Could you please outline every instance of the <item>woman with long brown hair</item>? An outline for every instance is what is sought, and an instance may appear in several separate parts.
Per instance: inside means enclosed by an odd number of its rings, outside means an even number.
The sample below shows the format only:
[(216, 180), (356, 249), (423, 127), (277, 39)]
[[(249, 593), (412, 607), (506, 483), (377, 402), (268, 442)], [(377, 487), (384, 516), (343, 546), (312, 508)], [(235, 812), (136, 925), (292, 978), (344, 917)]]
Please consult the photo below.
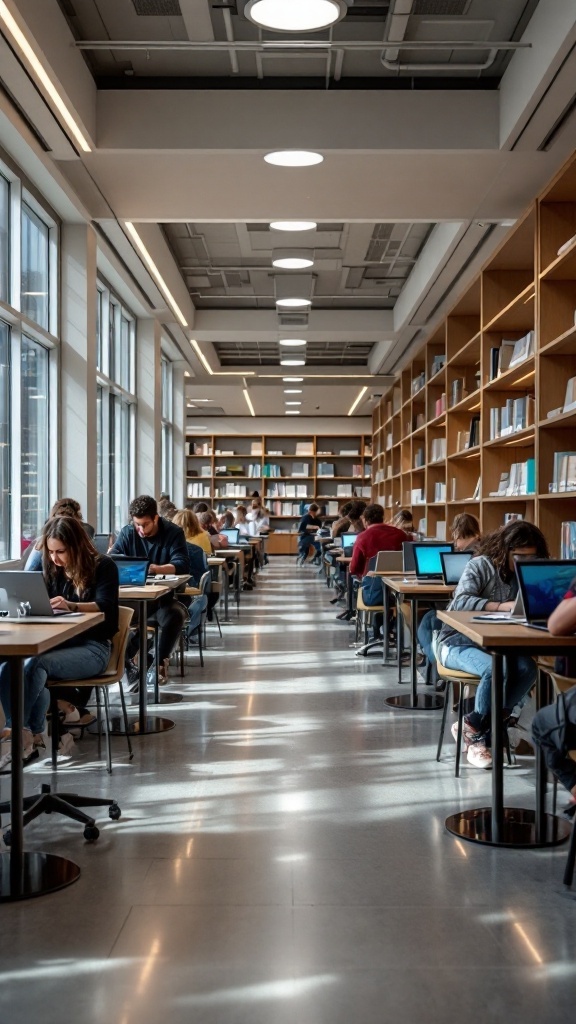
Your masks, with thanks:
[[(108, 664), (112, 639), (118, 629), (118, 570), (112, 559), (97, 552), (79, 521), (68, 516), (47, 520), (41, 539), (42, 569), (53, 609), (70, 612), (102, 612), (105, 620), (69, 641), (39, 656), (27, 660), (24, 669), (24, 758), (30, 760), (37, 755), (34, 747), (43, 745), (42, 735), (50, 699), (45, 684), (48, 678), (65, 680), (89, 678), (101, 674)], [(8, 665), (0, 665), (0, 698), (6, 719), (0, 762), (0, 770), (6, 770), (11, 761), (9, 740), (11, 729), (10, 686)], [(87, 688), (78, 688), (78, 699), (88, 699)]]

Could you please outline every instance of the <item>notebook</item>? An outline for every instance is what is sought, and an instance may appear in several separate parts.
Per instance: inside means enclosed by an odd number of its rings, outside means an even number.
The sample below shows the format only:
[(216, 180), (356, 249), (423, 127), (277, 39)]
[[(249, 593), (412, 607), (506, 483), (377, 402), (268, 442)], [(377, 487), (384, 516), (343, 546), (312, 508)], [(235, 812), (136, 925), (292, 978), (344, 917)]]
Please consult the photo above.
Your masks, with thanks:
[(525, 625), (547, 631), (547, 619), (564, 598), (576, 576), (576, 560), (541, 560), (523, 559), (516, 562), (516, 571), (525, 611)]
[(133, 556), (112, 555), (111, 557), (117, 565), (119, 581), (120, 588), (145, 586), (146, 582), (149, 565), (149, 560)]
[(4, 613), (0, 621), (12, 621), (36, 623), (41, 622), (51, 622), (58, 618), (81, 614), (52, 608), (48, 592), (44, 578), (41, 572), (18, 570), (7, 571), (0, 571), (0, 612)]
[(453, 544), (449, 543), (414, 543), (413, 549), (416, 577), (417, 581), (422, 580), (433, 580), (442, 581), (442, 570), (441, 553), (453, 553)]
[(446, 585), (457, 585), (467, 564), (473, 556), (471, 552), (448, 552), (442, 551), (440, 554), (443, 580)]

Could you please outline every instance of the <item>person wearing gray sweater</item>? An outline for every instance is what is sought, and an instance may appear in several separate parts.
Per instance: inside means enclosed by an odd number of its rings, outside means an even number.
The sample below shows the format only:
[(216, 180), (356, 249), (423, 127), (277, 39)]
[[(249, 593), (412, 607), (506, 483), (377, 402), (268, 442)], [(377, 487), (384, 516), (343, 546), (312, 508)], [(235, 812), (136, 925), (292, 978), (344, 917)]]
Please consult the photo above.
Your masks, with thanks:
[[(529, 557), (550, 558), (546, 541), (540, 530), (532, 524), (524, 521), (515, 521), (486, 537), (480, 546), (479, 555), (467, 564), (449, 606), (449, 610), (483, 612), (512, 610), (517, 592), (517, 581), (514, 565), (516, 558)], [(437, 640), (437, 655), (443, 666), (464, 671), (479, 676), (481, 681), (476, 690), (474, 711), (464, 717), (463, 738), (469, 763), (478, 768), (492, 768), (492, 759), (489, 744), (491, 697), (492, 657), (487, 651), (471, 643), (470, 639), (444, 623)], [(518, 704), (536, 681), (536, 665), (530, 657), (516, 656), (506, 658), (505, 671), (504, 706), (510, 712)]]

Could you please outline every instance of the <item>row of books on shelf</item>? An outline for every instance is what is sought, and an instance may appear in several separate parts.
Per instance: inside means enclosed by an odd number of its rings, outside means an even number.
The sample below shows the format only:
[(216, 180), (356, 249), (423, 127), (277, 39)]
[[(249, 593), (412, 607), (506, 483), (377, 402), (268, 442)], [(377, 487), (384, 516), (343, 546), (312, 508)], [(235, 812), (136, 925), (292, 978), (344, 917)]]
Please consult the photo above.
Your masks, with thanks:
[(533, 396), (529, 395), (516, 398), (508, 398), (504, 406), (490, 409), (490, 439), (494, 440), (521, 431), (534, 424), (535, 400)]
[(566, 387), (565, 398), (563, 406), (550, 410), (547, 414), (547, 418), (549, 419), (576, 409), (576, 377), (573, 377), (568, 380)]
[(307, 484), (288, 484), (280, 482), (267, 487), (266, 492), (266, 498), (304, 498), (308, 497)]
[(211, 498), (211, 490), (210, 485), (188, 481), (186, 489), (187, 499), (194, 499)]
[(561, 524), (561, 558), (566, 559), (576, 559), (576, 522), (572, 521), (566, 521)]
[(412, 379), (411, 386), (411, 394), (412, 396), (419, 392), (425, 385), (426, 381), (426, 373), (423, 369), (416, 377)]
[(434, 414), (435, 418), (441, 415), (446, 412), (447, 404), (446, 397), (446, 393), (442, 393), (440, 397), (435, 401), (434, 406)]
[(425, 467), (425, 451), (423, 447), (421, 447), (415, 450), (414, 457), (414, 468), (417, 469)]
[(551, 493), (556, 493), (571, 492), (576, 490), (576, 452), (572, 451), (554, 452), (553, 469), (553, 478), (549, 489)]
[(190, 441), (185, 443), (186, 453), (189, 456), (211, 456), (213, 453), (212, 444), (207, 442), (202, 443)]
[(212, 474), (212, 470), (211, 465), (204, 465), (197, 469), (191, 468), (187, 470), (187, 475), (191, 477), (211, 478)]
[(304, 513), (304, 509), (305, 503), (301, 501), (299, 502), (272, 501), (267, 506), (271, 514), (275, 516), (302, 516)]
[(249, 490), (246, 485), (232, 482), (228, 482), (215, 489), (215, 497), (238, 498), (247, 498), (252, 493), (252, 489)]
[(497, 490), (490, 492), (490, 496), (496, 497), (501, 496), (505, 496), (526, 495), (535, 494), (536, 486), (536, 479), (535, 458), (530, 458), (522, 462), (512, 463), (510, 470), (502, 473)]
[(443, 461), (446, 457), (447, 449), (447, 442), (445, 437), (440, 438), (434, 438), (431, 443), (430, 452), (431, 463)]
[(466, 382), (464, 378), (456, 378), (451, 382), (450, 389), (450, 408), (456, 405), (461, 401), (468, 396), (469, 393), (466, 386)]
[(289, 473), (283, 471), (281, 466), (277, 464), (264, 464), (262, 467), (262, 476), (268, 478), (288, 476), (295, 477), (306, 477), (310, 476), (310, 463), (303, 463), (295, 462), (291, 465)]
[[(261, 474), (261, 468), (260, 464), (249, 463), (245, 468), (244, 464), (236, 463), (229, 463), (214, 466), (214, 476), (247, 476), (250, 478), (260, 478)], [(244, 471), (246, 467), (247, 472)]]
[(502, 339), (500, 345), (492, 347), (490, 351), (490, 380), (494, 380), (503, 373), (525, 362), (534, 354), (535, 332), (532, 330), (519, 339), (512, 340)]
[(471, 416), (469, 429), (458, 431), (456, 437), (456, 452), (460, 452), (477, 446), (480, 442), (480, 415)]
[(444, 366), (446, 362), (446, 353), (434, 355), (431, 365), (431, 376), (435, 376)]

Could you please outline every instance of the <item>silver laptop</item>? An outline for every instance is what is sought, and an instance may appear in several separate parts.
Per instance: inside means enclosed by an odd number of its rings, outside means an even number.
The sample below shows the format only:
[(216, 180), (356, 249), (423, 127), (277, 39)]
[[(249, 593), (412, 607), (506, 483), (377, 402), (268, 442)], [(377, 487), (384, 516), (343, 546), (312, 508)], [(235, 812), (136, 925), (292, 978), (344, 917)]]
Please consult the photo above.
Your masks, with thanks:
[(381, 551), (377, 553), (375, 567), (375, 572), (403, 572), (403, 551)]
[(52, 609), (49, 596), (42, 572), (12, 571), (0, 571), (0, 621), (13, 621), (33, 623), (44, 622), (52, 622), (59, 617), (82, 614)]

